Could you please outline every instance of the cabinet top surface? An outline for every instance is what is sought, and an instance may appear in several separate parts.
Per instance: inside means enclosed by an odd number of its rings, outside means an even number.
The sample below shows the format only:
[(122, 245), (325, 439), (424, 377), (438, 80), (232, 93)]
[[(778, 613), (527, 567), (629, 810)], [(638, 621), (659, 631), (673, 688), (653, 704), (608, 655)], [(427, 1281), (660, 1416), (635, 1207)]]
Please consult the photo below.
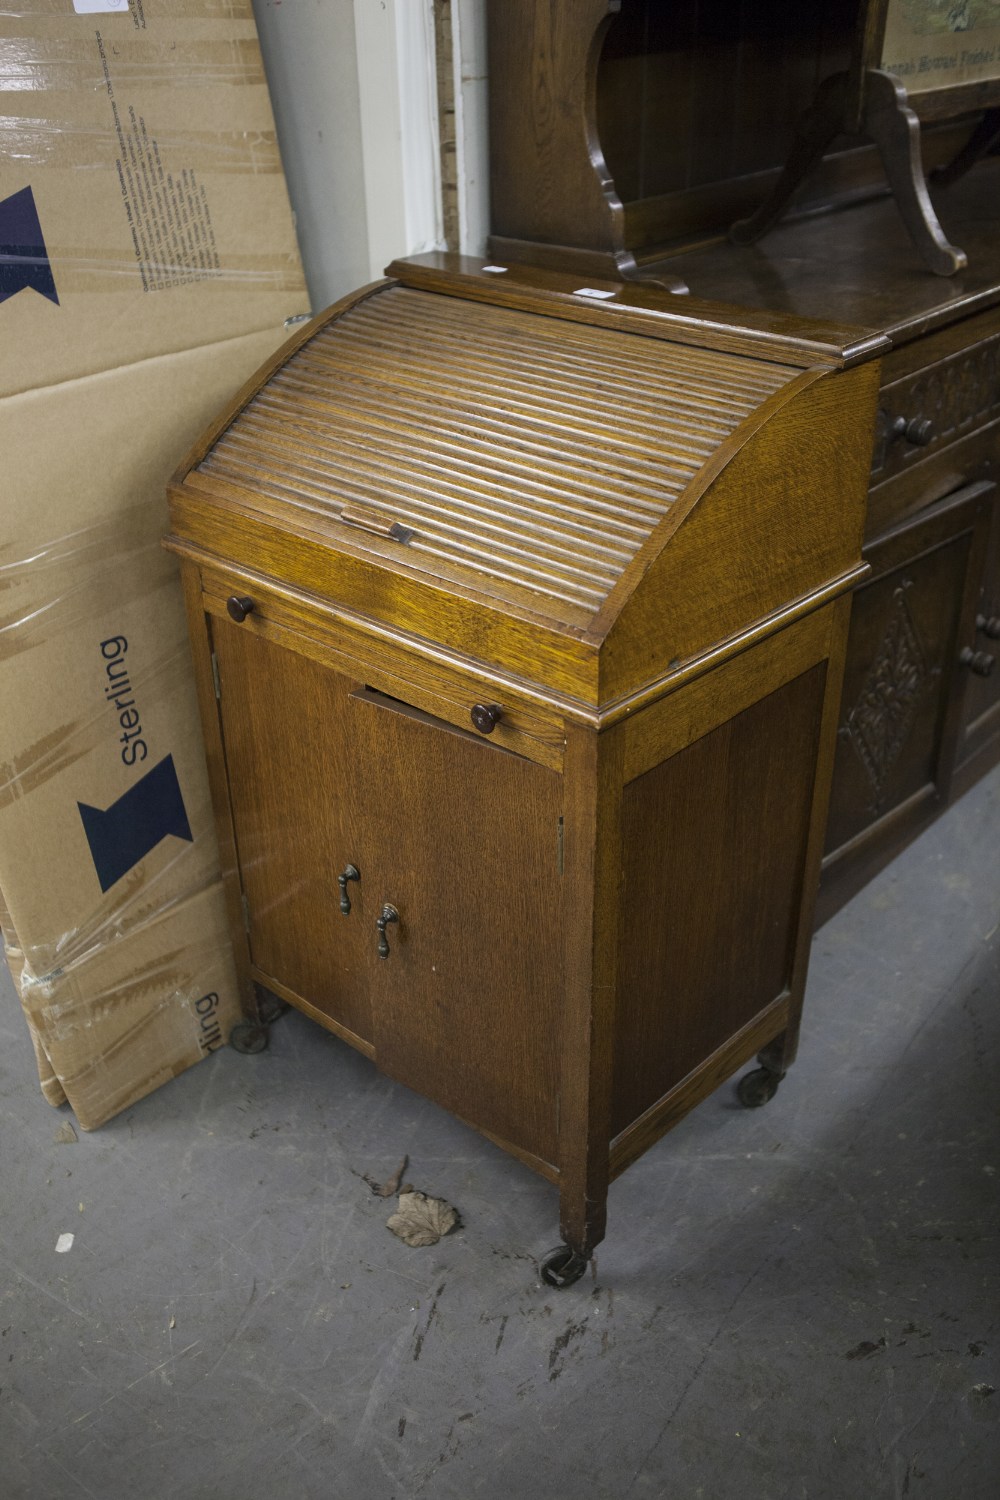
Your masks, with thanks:
[(542, 616), (580, 626), (596, 615), (638, 553), (710, 466), (712, 473), (739, 444), (738, 430), (803, 373), (795, 365), (562, 319), (387, 283), (324, 323), (276, 369), (205, 454), (193, 475), (200, 486), (216, 484), (292, 528), (324, 531), (335, 550), (340, 540), (397, 556), (402, 566), (530, 607)]

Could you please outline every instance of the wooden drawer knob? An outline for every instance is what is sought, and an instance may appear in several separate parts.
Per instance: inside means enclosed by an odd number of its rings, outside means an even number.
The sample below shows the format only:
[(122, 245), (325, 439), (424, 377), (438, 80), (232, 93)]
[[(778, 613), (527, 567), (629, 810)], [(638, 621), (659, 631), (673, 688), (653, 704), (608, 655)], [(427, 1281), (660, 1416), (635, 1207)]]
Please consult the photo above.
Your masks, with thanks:
[(961, 651), (959, 660), (963, 665), (968, 666), (973, 673), (984, 678), (990, 676), (995, 666), (995, 658), (988, 652), (975, 651), (969, 647), (965, 647)]
[(908, 442), (916, 446), (927, 446), (934, 438), (933, 423), (931, 419), (918, 416), (910, 418), (903, 416), (898, 416), (891, 422), (890, 433), (891, 437), (903, 437)]
[(231, 618), (238, 623), (242, 623), (248, 615), (254, 611), (255, 607), (254, 600), (248, 596), (240, 596), (232, 595), (227, 601), (227, 610)]
[(994, 616), (988, 617), (979, 613), (975, 621), (977, 630), (991, 640), (1000, 640), (1000, 616)]
[(480, 733), (487, 735), (491, 734), (502, 717), (502, 709), (500, 705), (492, 704), (476, 704), (471, 710), (471, 720), (474, 726)]

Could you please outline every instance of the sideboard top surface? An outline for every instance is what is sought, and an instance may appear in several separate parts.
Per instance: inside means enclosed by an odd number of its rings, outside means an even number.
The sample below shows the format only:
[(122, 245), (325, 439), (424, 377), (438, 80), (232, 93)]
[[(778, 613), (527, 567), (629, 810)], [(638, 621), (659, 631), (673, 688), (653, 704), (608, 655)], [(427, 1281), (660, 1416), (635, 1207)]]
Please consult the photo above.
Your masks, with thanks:
[(925, 267), (910, 239), (894, 199), (888, 195), (780, 224), (754, 245), (740, 246), (721, 240), (645, 263), (644, 274), (666, 269), (684, 278), (694, 296), (809, 318), (836, 317), (885, 332), (897, 345), (1000, 303), (1000, 238), (997, 209), (1000, 192), (1000, 160), (985, 161), (945, 189), (931, 182), (932, 199), (948, 238), (967, 252), (968, 267), (952, 277), (935, 276)]

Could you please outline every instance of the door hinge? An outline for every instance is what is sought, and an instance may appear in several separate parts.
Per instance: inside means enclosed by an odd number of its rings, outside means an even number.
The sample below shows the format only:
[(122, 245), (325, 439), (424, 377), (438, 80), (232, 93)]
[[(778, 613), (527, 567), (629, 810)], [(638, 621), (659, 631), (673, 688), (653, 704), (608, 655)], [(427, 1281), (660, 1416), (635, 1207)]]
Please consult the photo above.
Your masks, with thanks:
[(211, 666), (216, 700), (221, 701), (221, 687), (219, 669), (217, 658), (215, 652), (211, 651)]
[(249, 935), (251, 926), (251, 921), (249, 903), (247, 895), (244, 891), (241, 896), (241, 900), (245, 932)]
[(557, 821), (557, 863), (559, 876), (563, 876), (564, 872), (564, 819), (561, 815)]

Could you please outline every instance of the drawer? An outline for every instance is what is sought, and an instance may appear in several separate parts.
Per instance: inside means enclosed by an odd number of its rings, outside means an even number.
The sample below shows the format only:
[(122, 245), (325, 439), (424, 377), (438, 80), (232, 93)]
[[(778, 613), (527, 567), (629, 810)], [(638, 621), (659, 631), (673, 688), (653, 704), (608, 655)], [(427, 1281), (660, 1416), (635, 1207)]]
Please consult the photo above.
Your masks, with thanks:
[(1000, 418), (1000, 322), (995, 311), (905, 347), (884, 362), (872, 466), (872, 485), (879, 485), (923, 461), (927, 457), (975, 433)]
[[(560, 708), (527, 685), (480, 669), (414, 638), (404, 638), (373, 621), (354, 616), (253, 575), (224, 569), (201, 569), (203, 607), (209, 615), (325, 665), (382, 694), (471, 733), (479, 733), (490, 742), (553, 769), (561, 770), (565, 743), (564, 719)], [(251, 602), (248, 610), (231, 606), (233, 599)]]

